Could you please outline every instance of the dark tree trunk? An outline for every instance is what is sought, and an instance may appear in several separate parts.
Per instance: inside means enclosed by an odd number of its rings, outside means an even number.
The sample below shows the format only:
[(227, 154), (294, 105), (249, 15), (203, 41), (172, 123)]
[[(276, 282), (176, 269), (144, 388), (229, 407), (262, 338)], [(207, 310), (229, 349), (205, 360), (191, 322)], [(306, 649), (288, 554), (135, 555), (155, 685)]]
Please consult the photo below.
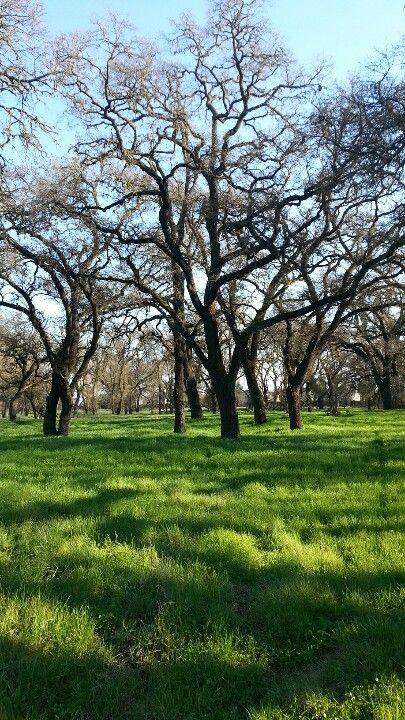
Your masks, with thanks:
[(317, 406), (319, 410), (323, 410), (324, 408), (324, 397), (323, 395), (318, 397), (316, 401)]
[(9, 405), (9, 420), (12, 422), (16, 422), (17, 418), (17, 413), (15, 403), (15, 398), (14, 398), (10, 400)]
[(186, 347), (184, 358), (184, 365), (185, 385), (191, 417), (194, 420), (200, 420), (203, 416), (203, 411), (198, 389), (197, 382), (192, 366), (190, 354)]
[(185, 355), (184, 340), (178, 333), (174, 333), (174, 383), (173, 394), (174, 420), (174, 433), (186, 433), (184, 391), (185, 383), (184, 358)]
[(240, 435), (239, 421), (236, 402), (236, 391), (235, 384), (227, 376), (216, 378), (213, 383), (215, 391), (215, 395), (217, 399), (221, 418), (221, 438), (239, 439)]
[(61, 405), (61, 410), (59, 419), (58, 434), (61, 436), (65, 436), (69, 435), (70, 423), (74, 408), (73, 397), (70, 389), (67, 383), (61, 383), (60, 393)]
[(301, 387), (292, 387), (289, 385), (287, 385), (286, 391), (288, 414), (289, 414), (290, 428), (291, 430), (302, 429), (303, 425), (301, 413)]
[(206, 388), (206, 401), (210, 411), (214, 414), (216, 414), (218, 409), (217, 404), (217, 400), (215, 394), (214, 388), (212, 382), (209, 383), (205, 382)]
[(383, 410), (390, 410), (394, 409), (394, 403), (392, 393), (391, 383), (391, 379), (390, 375), (386, 375), (381, 377), (377, 384), (379, 393), (381, 400)]
[(265, 424), (267, 420), (265, 401), (257, 379), (256, 369), (260, 334), (256, 332), (252, 337), (249, 345), (242, 351), (241, 359), (244, 372), (248, 387), (251, 403), (253, 407), (255, 423), (258, 425)]
[(242, 361), (243, 368), (249, 391), (250, 400), (253, 407), (255, 424), (259, 425), (267, 423), (266, 407), (263, 395), (257, 380), (255, 363), (250, 361), (248, 358), (243, 358)]
[(32, 396), (29, 396), (29, 400), (32, 410), (34, 419), (37, 419), (38, 415), (38, 411), (36, 405), (36, 404)]
[(338, 413), (338, 409), (339, 403), (337, 395), (334, 393), (330, 395), (329, 400), (329, 414), (332, 416), (336, 416)]
[(57, 377), (55, 372), (52, 372), (52, 378), (51, 389), (46, 400), (46, 405), (43, 422), (43, 434), (46, 436), (53, 436), (58, 434), (57, 427), (57, 411), (60, 394), (60, 389)]
[(203, 418), (203, 410), (200, 398), (196, 379), (194, 375), (191, 375), (186, 382), (186, 388), (190, 410), (191, 418), (194, 420), (199, 420)]

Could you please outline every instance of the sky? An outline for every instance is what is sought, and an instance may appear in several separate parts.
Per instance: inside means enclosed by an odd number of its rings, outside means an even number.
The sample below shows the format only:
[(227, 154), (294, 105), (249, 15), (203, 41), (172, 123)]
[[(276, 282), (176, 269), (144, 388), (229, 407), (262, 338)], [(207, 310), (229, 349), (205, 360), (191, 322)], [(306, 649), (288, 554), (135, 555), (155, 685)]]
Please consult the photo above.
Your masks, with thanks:
[[(405, 0), (272, 0), (267, 3), (267, 13), (273, 27), (285, 40), (287, 45), (299, 61), (306, 63), (317, 57), (323, 57), (333, 61), (336, 76), (340, 79), (372, 55), (375, 48), (383, 49), (388, 45), (399, 40), (405, 32)], [(135, 24), (141, 33), (155, 37), (169, 29), (168, 21), (184, 11), (192, 12), (199, 20), (205, 16), (206, 3), (201, 0), (104, 0), (43, 0), (48, 24), (52, 32), (66, 32), (87, 27), (92, 17), (99, 17), (109, 11), (126, 16)]]

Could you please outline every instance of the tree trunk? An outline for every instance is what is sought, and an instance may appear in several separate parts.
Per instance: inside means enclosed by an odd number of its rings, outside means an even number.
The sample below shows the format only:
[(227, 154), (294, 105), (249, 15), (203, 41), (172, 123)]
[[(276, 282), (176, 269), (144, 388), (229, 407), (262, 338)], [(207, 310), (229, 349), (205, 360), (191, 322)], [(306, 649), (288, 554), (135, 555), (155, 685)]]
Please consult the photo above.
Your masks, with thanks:
[(61, 436), (65, 436), (69, 435), (70, 423), (74, 407), (72, 393), (67, 383), (61, 383), (60, 393), (61, 405), (61, 410), (59, 419), (58, 434)]
[(303, 425), (301, 413), (301, 387), (292, 387), (288, 384), (286, 390), (287, 403), (290, 425), (290, 430), (302, 429)]
[(240, 434), (239, 421), (236, 402), (236, 392), (235, 383), (226, 377), (221, 377), (213, 380), (213, 384), (220, 412), (221, 422), (221, 438), (240, 439)]
[(15, 405), (15, 398), (12, 398), (9, 403), (9, 420), (12, 422), (16, 422), (17, 418), (17, 413)]
[(186, 347), (184, 357), (184, 363), (185, 385), (191, 417), (194, 420), (200, 420), (203, 416), (203, 411), (198, 389), (197, 382), (193, 369), (191, 361), (191, 355)]
[(185, 381), (184, 360), (185, 349), (184, 346), (184, 341), (182, 337), (176, 333), (174, 333), (174, 386), (173, 390), (174, 422), (174, 433), (186, 433), (184, 394)]
[(194, 420), (198, 420), (202, 419), (203, 415), (203, 410), (200, 398), (196, 379), (194, 375), (190, 375), (186, 380), (186, 389), (190, 410), (191, 418)]
[(57, 411), (60, 394), (60, 390), (58, 380), (55, 372), (52, 372), (52, 378), (51, 389), (46, 400), (46, 405), (43, 422), (43, 434), (46, 436), (55, 436), (58, 434), (57, 427)]
[(38, 416), (38, 412), (37, 407), (35, 401), (32, 396), (29, 396), (29, 400), (32, 410), (34, 419), (37, 419)]
[(246, 355), (242, 359), (242, 363), (244, 372), (248, 387), (251, 403), (253, 407), (255, 424), (259, 425), (267, 423), (267, 419), (265, 403), (263, 395), (257, 380), (256, 371), (256, 365), (255, 361), (251, 361)]
[(74, 402), (73, 411), (74, 416), (77, 417), (79, 413), (79, 407), (81, 399), (82, 399), (80, 390), (78, 389), (77, 391), (76, 398)]
[(331, 416), (335, 416), (339, 413), (338, 412), (339, 403), (337, 395), (334, 393), (330, 395), (329, 400), (329, 413)]
[(164, 402), (163, 393), (163, 389), (160, 383), (159, 382), (158, 391), (158, 411), (160, 415), (162, 413), (164, 408), (163, 407)]
[(241, 355), (241, 360), (248, 387), (251, 403), (253, 407), (255, 424), (259, 425), (267, 423), (266, 407), (262, 391), (258, 383), (256, 371), (260, 337), (260, 332), (256, 332), (252, 336), (248, 345), (244, 349)]
[(392, 395), (391, 380), (390, 375), (386, 375), (381, 377), (381, 378), (377, 384), (379, 393), (381, 399), (383, 410), (390, 410), (394, 409), (394, 404)]

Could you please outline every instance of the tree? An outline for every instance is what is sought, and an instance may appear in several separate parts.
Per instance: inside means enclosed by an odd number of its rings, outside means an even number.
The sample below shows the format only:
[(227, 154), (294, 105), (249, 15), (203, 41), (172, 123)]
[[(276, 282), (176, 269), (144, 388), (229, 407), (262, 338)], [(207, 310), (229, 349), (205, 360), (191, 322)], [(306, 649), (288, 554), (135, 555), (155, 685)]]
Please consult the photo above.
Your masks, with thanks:
[(38, 146), (38, 133), (50, 131), (48, 125), (39, 118), (35, 107), (40, 93), (48, 92), (51, 88), (51, 76), (44, 52), (46, 45), (41, 19), (42, 5), (34, 0), (0, 0), (0, 73), (1, 77), (0, 98), (0, 161), (3, 166), (11, 161), (12, 153), (16, 146), (25, 149), (31, 146)]
[[(209, 373), (221, 409), (221, 436), (238, 437), (239, 429), (235, 398), (235, 386), (243, 353), (253, 331), (249, 328), (242, 337), (231, 314), (226, 288), (237, 279), (246, 293), (251, 275), (273, 263), (277, 266), (264, 294), (263, 306), (254, 315), (262, 318), (269, 307), (283, 258), (292, 241), (280, 232), (281, 215), (294, 205), (295, 218), (297, 202), (311, 197), (312, 191), (297, 195), (292, 175), (302, 157), (302, 146), (306, 144), (299, 112), (319, 85), (315, 77), (307, 78), (289, 62), (287, 54), (270, 35), (268, 48), (262, 43), (263, 27), (254, 16), (256, 2), (219, 3), (206, 31), (198, 28), (185, 18), (179, 28), (177, 44), (185, 62), (156, 68), (144, 46), (122, 40), (116, 26), (110, 38), (102, 28), (96, 40), (97, 48), (58, 45), (58, 58), (66, 67), (66, 87), (89, 132), (97, 115), (97, 132), (79, 146), (84, 164), (110, 163), (109, 182), (110, 203), (94, 203), (94, 191), (88, 194), (93, 199), (82, 210), (94, 210), (99, 228), (116, 235), (121, 245), (153, 244), (172, 266), (173, 280), (170, 297), (142, 273), (142, 261), (131, 247), (130, 265), (135, 285), (166, 317), (180, 337), (185, 338)], [(231, 322), (235, 347), (229, 364), (221, 353), (220, 316)], [(147, 201), (148, 213), (154, 211), (159, 221), (139, 229), (139, 199)], [(123, 205), (126, 216), (136, 217), (127, 226), (107, 212)], [(196, 342), (193, 329), (196, 321), (204, 328), (204, 348)], [(184, 282), (191, 307), (191, 318), (184, 313)], [(179, 212), (179, 196), (188, 200)], [(263, 217), (267, 208), (266, 220), (259, 225), (253, 221)], [(104, 52), (105, 63), (96, 62)], [(302, 223), (295, 221), (296, 232)]]
[[(370, 121), (374, 113), (383, 113), (383, 106), (366, 108), (358, 99), (340, 97), (330, 102), (323, 101), (319, 70), (305, 76), (262, 23), (256, 0), (223, 1), (212, 4), (207, 26), (200, 28), (188, 17), (181, 19), (174, 41), (177, 55), (165, 64), (156, 49), (132, 36), (129, 28), (113, 22), (108, 29), (99, 24), (91, 39), (58, 43), (58, 60), (66, 70), (64, 90), (82, 121), (86, 136), (76, 147), (82, 162), (83, 194), (77, 212), (117, 242), (115, 247), (131, 272), (129, 280), (149, 305), (164, 315), (175, 336), (175, 387), (182, 387), (185, 345), (190, 347), (209, 374), (219, 405), (222, 437), (239, 437), (235, 392), (237, 378), (243, 360), (248, 361), (251, 338), (261, 330), (314, 313), (335, 314), (336, 324), (345, 307), (374, 275), (376, 268), (404, 245), (396, 190), (391, 181), (381, 179), (386, 163), (381, 153), (377, 164), (367, 163)], [(226, 353), (222, 337), (223, 322), (228, 326), (233, 345), (231, 354)], [(333, 273), (348, 257), (344, 235), (348, 232), (349, 264), (334, 282)], [(296, 403), (298, 389), (289, 384), (290, 408)], [(321, 273), (328, 281), (310, 290)], [(362, 132), (363, 112), (367, 112), (366, 133)], [(202, 344), (197, 338), (200, 327), (204, 335)], [(300, 292), (300, 281), (306, 284), (306, 292)], [(313, 341), (319, 350), (319, 338)]]
[(32, 389), (44, 382), (45, 368), (40, 369), (44, 362), (42, 347), (36, 336), (26, 324), (14, 320), (13, 325), (10, 321), (3, 324), (0, 330), (0, 355), (1, 359), (0, 378), (0, 391), (3, 397), (3, 401), (7, 402), (10, 421), (16, 421), (18, 405), (21, 398), (29, 397), (34, 413), (38, 412), (33, 400)]
[[(68, 435), (74, 394), (96, 350), (107, 308), (112, 308), (113, 290), (110, 286), (108, 296), (98, 278), (98, 272), (107, 260), (107, 247), (104, 239), (91, 227), (87, 228), (58, 213), (45, 187), (35, 186), (30, 195), (24, 183), (19, 194), (15, 188), (1, 223), (0, 268), (0, 305), (22, 314), (27, 318), (41, 340), (52, 371), (51, 388), (47, 398), (43, 427), (45, 435)], [(59, 400), (62, 405), (57, 429), (56, 418)], [(53, 322), (45, 317), (53, 314)]]
[(378, 389), (383, 409), (388, 410), (395, 408), (395, 399), (393, 389), (393, 382), (399, 373), (399, 369), (404, 352), (403, 341), (405, 330), (405, 310), (403, 298), (404, 287), (400, 285), (389, 287), (389, 284), (384, 290), (369, 297), (369, 304), (367, 309), (352, 318), (351, 324), (341, 332), (341, 346), (347, 351), (356, 355), (367, 367)]

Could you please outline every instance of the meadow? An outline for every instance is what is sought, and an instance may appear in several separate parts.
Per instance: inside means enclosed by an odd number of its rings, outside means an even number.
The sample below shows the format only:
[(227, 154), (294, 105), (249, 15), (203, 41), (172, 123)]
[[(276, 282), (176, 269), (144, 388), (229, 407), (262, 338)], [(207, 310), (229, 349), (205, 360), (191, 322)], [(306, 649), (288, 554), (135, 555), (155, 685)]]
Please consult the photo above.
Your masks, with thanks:
[(218, 418), (209, 415), (200, 423), (189, 422), (186, 436), (174, 436), (171, 416), (145, 415), (119, 417), (107, 415), (74, 419), (70, 438), (42, 438), (40, 423), (23, 417), (15, 424), (0, 420), (0, 719), (7, 720), (403, 720), (405, 716), (405, 495), (404, 411), (371, 412), (355, 410), (334, 418), (319, 412), (305, 413), (305, 429), (291, 434), (285, 413), (270, 413), (269, 425), (256, 428), (249, 413), (241, 416), (241, 441), (218, 440)]

